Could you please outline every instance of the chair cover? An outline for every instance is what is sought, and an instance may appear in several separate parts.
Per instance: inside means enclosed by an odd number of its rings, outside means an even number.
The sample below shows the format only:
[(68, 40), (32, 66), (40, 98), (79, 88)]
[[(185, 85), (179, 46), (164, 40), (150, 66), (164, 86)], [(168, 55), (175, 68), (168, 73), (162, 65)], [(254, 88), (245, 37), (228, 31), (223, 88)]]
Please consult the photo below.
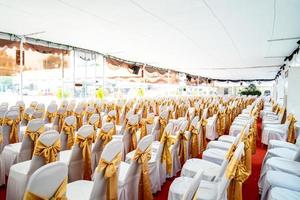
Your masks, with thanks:
[(291, 190), (284, 188), (278, 187), (273, 187), (270, 191), (267, 200), (283, 200), (281, 199), (287, 200), (291, 200), (300, 199), (300, 192), (294, 191), (295, 190)]
[(91, 149), (94, 130), (92, 126), (90, 125), (83, 125), (78, 131), (77, 135), (75, 139), (75, 143), (72, 149), (73, 150), (68, 150), (60, 152), (60, 161), (64, 162), (68, 167), (68, 178), (69, 182), (72, 182), (78, 180), (85, 179), (90, 180), (92, 171), (91, 168)]
[[(279, 171), (275, 171), (271, 170), (267, 172), (266, 178), (264, 183), (263, 192), (262, 190), (261, 200), (267, 200), (270, 192), (274, 187), (278, 187), (283, 188), (294, 191), (300, 192), (300, 178), (299, 176), (291, 175), (291, 174)], [(288, 194), (287, 192), (287, 196), (289, 196)]]
[(13, 164), (17, 163), (31, 159), (34, 147), (35, 139), (37, 139), (40, 133), (40, 129), (43, 133), (42, 127), (43, 129), (44, 124), (43, 120), (39, 119), (33, 119), (35, 120), (31, 120), (28, 124), (27, 129), (31, 132), (30, 135), (25, 135), (23, 140), (20, 143), (10, 144), (6, 146), (5, 147), (2, 153), (2, 156), (4, 160), (5, 166), (5, 174), (8, 175), (9, 173), (10, 168)]
[(51, 198), (58, 199), (63, 198), (66, 194), (66, 188), (67, 167), (64, 163), (58, 162), (55, 162), (48, 164), (40, 168), (33, 174), (32, 175), (29, 181), (27, 186), (26, 191), (24, 198), (24, 200), (28, 200), (32, 199), (32, 196), (36, 196), (40, 198), (51, 199)]
[[(23, 198), (27, 182), (32, 174), (39, 168), (48, 163), (45, 159), (44, 154), (42, 154), (38, 153), (39, 149), (35, 149), (37, 153), (33, 155), (32, 160), (27, 161), (18, 163), (12, 166), (9, 173), (7, 187), (7, 199), (9, 199), (22, 200)], [(46, 148), (46, 149), (42, 151), (48, 151), (50, 154), (51, 150), (46, 150), (47, 149), (53, 148), (53, 150), (52, 151), (54, 155), (58, 156), (60, 146), (59, 141), (59, 136), (58, 132), (54, 131), (50, 131), (43, 133), (38, 139)]]
[(69, 116), (65, 118), (64, 123), (62, 127), (60, 135), (61, 145), (61, 149), (62, 151), (71, 149), (74, 144), (75, 140), (76, 121), (76, 117), (74, 116)]
[(210, 140), (215, 140), (218, 136), (216, 129), (217, 116), (216, 114), (214, 115), (210, 118), (207, 119), (206, 132), (206, 138)]
[[(92, 181), (79, 180), (68, 184), (67, 189), (67, 198), (72, 200), (91, 199), (95, 200), (98, 199), (107, 199), (108, 192), (107, 194), (107, 192), (109, 188), (108, 187), (109, 182), (106, 176), (105, 170), (105, 166), (101, 165), (100, 166), (100, 161), (97, 169), (96, 169), (94, 177), (94, 182)], [(122, 144), (121, 141), (110, 141), (105, 147), (101, 156), (101, 160), (102, 159), (108, 163), (112, 162), (116, 158), (120, 155), (121, 151)], [(118, 170), (119, 166), (119, 162), (118, 160), (115, 164), (114, 162), (114, 167), (116, 170), (116, 177), (117, 179), (119, 173)], [(117, 191), (117, 185), (115, 185), (116, 189), (115, 187), (116, 193)], [(115, 199), (117, 199), (117, 192), (116, 194)], [(107, 170), (113, 170), (113, 168), (112, 168)]]

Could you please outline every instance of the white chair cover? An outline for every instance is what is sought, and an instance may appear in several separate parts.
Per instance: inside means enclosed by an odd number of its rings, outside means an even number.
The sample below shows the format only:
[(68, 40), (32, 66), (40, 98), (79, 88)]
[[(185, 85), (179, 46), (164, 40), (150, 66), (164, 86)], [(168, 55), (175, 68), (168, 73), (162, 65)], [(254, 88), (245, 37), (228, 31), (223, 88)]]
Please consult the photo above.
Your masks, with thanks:
[(291, 190), (284, 188), (278, 187), (273, 187), (270, 191), (267, 200), (283, 200), (281, 199), (287, 200), (291, 200), (300, 199), (300, 192), (294, 191), (295, 190)]
[[(2, 158), (4, 159), (5, 167), (5, 174), (8, 175), (10, 169), (13, 164), (17, 163), (31, 159), (31, 157), (34, 147), (33, 141), (27, 136), (26, 138), (26, 135), (22, 141), (22, 142), (6, 145), (2, 153)], [(28, 128), (33, 131), (37, 131), (40, 127), (44, 125), (44, 123), (42, 119), (33, 119), (35, 120), (31, 120), (28, 124)], [(4, 132), (5, 134), (5, 129)]]
[(48, 164), (40, 168), (33, 174), (32, 175), (28, 183), (26, 190), (31, 192), (39, 196), (43, 197), (47, 199), (50, 199), (54, 194), (63, 181), (67, 176), (67, 167), (64, 163), (58, 162), (55, 162)]
[(215, 113), (213, 116), (207, 119), (206, 132), (206, 138), (210, 140), (215, 140), (218, 136), (217, 131), (216, 133), (216, 128), (217, 116)]
[[(6, 199), (22, 200), (26, 187), (27, 182), (32, 174), (39, 168), (44, 165), (45, 165), (45, 161), (43, 157), (39, 156), (33, 155), (32, 160), (30, 160), (18, 163), (14, 165), (10, 168), (8, 179), (7, 188), (7, 193)], [(49, 131), (44, 133), (40, 136), (38, 140), (42, 141), (42, 143), (48, 146), (52, 145), (59, 139), (59, 135), (57, 131)]]

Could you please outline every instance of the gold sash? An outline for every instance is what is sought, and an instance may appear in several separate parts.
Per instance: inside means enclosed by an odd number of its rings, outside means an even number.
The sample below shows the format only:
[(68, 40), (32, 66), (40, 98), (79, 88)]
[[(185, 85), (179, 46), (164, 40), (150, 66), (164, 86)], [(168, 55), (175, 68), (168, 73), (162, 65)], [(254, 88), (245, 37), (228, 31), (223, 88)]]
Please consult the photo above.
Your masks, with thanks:
[(31, 115), (30, 117), (29, 114), (25, 112), (23, 115), (23, 119), (27, 121), (28, 123), (31, 119)]
[(37, 142), (35, 146), (34, 153), (32, 153), (36, 156), (42, 156), (44, 159), (46, 164), (57, 161), (57, 156), (60, 151), (61, 146), (60, 145), (60, 139), (58, 139), (53, 145), (49, 146), (48, 146), (44, 144), (39, 140)]
[(9, 138), (9, 142), (10, 144), (15, 143), (17, 143), (19, 141), (18, 134), (18, 127), (20, 122), (20, 118), (18, 117), (15, 119), (11, 119), (6, 117), (3, 121), (3, 125), (7, 125), (11, 127)]
[(149, 175), (148, 161), (151, 159), (151, 148), (149, 147), (143, 152), (138, 148), (136, 149), (135, 154), (133, 158), (133, 160), (138, 162), (141, 166), (141, 175), (139, 183), (139, 200), (152, 200), (153, 198), (151, 188), (151, 183)]
[(129, 123), (127, 123), (126, 128), (126, 129), (131, 136), (130, 146), (129, 147), (129, 151), (132, 151), (136, 149), (137, 145), (137, 138), (136, 133), (138, 129), (138, 124), (133, 125)]
[(178, 135), (177, 141), (178, 139), (179, 141), (179, 150), (178, 155), (179, 153), (180, 162), (181, 166), (183, 166), (186, 160), (186, 143), (187, 139), (185, 135), (185, 131), (180, 131)]
[(83, 116), (83, 112), (79, 113), (75, 113), (76, 121), (76, 125), (77, 125), (76, 129), (78, 130), (83, 124), (83, 118), (82, 120)]
[(24, 135), (29, 136), (32, 141), (33, 141), (35, 147), (36, 143), (36, 142), (41, 134), (44, 132), (45, 132), (45, 128), (43, 124), (42, 126), (35, 131), (30, 130), (29, 127), (27, 127), (25, 132)]
[(98, 139), (101, 139), (102, 141), (102, 145), (103, 147), (112, 140), (112, 136), (116, 134), (114, 128), (112, 128), (107, 132), (106, 132), (102, 129), (101, 129), (99, 134), (98, 135)]
[(154, 119), (153, 117), (149, 117), (147, 118), (143, 118), (140, 123), (141, 128), (141, 132), (140, 139), (141, 139), (148, 134), (147, 131), (147, 125), (153, 124), (154, 120)]
[(78, 143), (79, 149), (80, 147), (82, 151), (82, 155), (84, 163), (84, 175), (83, 179), (86, 180), (91, 180), (91, 171), (92, 173), (91, 166), (91, 146), (93, 139), (93, 135), (91, 134), (85, 138), (78, 134), (77, 135), (75, 142), (77, 145)]
[(121, 107), (117, 105), (115, 105), (116, 115), (116, 125), (120, 125), (120, 113)]
[(159, 117), (159, 121), (160, 127), (159, 131), (158, 140), (160, 141), (162, 136), (164, 132), (164, 130), (167, 124), (167, 119), (166, 119)]
[(206, 127), (207, 123), (208, 123), (206, 119), (202, 119), (201, 123), (202, 135), (201, 133), (202, 138), (201, 136), (200, 148), (201, 154), (206, 148), (206, 144), (207, 146), (206, 141)]
[(75, 123), (70, 125), (68, 125), (65, 121), (62, 127), (62, 130), (67, 137), (67, 149), (71, 149), (74, 144), (74, 140), (75, 134), (76, 125)]
[(47, 111), (46, 114), (46, 116), (49, 122), (52, 123), (53, 122), (55, 117), (57, 113), (55, 112), (51, 113)]
[(0, 144), (4, 143), (3, 142), (3, 133), (0, 133)]
[(172, 144), (174, 144), (176, 139), (170, 134), (166, 133), (166, 131), (164, 131), (164, 133), (161, 138), (160, 143), (164, 144), (163, 145), (163, 148), (161, 162), (166, 164), (166, 170), (169, 175), (171, 175), (172, 171), (172, 157), (170, 148)]
[(290, 123), (288, 129), (288, 134), (287, 141), (291, 143), (295, 143), (296, 141), (296, 132), (295, 123), (297, 122), (295, 116), (290, 114), (288, 117), (288, 121), (290, 121)]
[(103, 175), (105, 179), (107, 182), (106, 191), (106, 195), (105, 195), (107, 200), (117, 200), (118, 198), (118, 178), (117, 174), (118, 168), (120, 164), (121, 160), (121, 153), (118, 153), (113, 160), (109, 162), (105, 160), (102, 157), (99, 161), (98, 167), (97, 168), (97, 172), (103, 172)]
[(64, 124), (64, 119), (66, 118), (67, 114), (68, 113), (65, 112), (61, 113), (57, 113), (58, 119), (58, 132), (60, 133), (62, 128), (63, 122)]
[(52, 197), (50, 198), (39, 196), (38, 195), (33, 193), (29, 191), (26, 191), (24, 195), (23, 200), (67, 200), (66, 194), (67, 188), (67, 176), (60, 185)]
[(90, 118), (93, 114), (93, 112), (86, 111), (86, 120), (88, 123)]
[(199, 146), (198, 135), (198, 131), (196, 127), (193, 124), (190, 126), (190, 130), (189, 130), (191, 134), (191, 157), (193, 158), (197, 158), (199, 154)]
[(116, 118), (117, 117), (113, 116), (108, 115), (106, 121), (106, 122), (110, 122), (115, 123), (116, 119)]
[(4, 119), (5, 118), (0, 118), (0, 126), (2, 126)]

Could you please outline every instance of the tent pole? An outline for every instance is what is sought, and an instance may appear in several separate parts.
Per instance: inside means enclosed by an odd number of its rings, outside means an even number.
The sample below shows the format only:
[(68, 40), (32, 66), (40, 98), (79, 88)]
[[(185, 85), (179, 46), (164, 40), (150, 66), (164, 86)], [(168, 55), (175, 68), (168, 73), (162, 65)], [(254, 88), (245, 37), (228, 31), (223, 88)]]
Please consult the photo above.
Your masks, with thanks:
[(22, 36), (20, 43), (20, 95), (22, 102), (23, 100), (23, 67), (24, 69), (23, 62), (23, 47), (24, 39)]

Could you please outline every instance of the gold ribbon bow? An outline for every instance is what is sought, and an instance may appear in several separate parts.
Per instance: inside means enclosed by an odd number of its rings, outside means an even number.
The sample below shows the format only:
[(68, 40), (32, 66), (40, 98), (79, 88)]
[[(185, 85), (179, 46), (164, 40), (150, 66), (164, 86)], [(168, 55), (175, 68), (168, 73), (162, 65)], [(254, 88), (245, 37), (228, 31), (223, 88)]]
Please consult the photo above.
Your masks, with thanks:
[(86, 121), (88, 122), (90, 118), (93, 114), (93, 112), (86, 111)]
[(84, 175), (83, 179), (86, 180), (91, 180), (91, 171), (92, 173), (91, 166), (91, 146), (93, 139), (93, 135), (91, 134), (85, 138), (78, 134), (77, 135), (75, 142), (77, 145), (78, 143), (79, 149), (80, 147), (82, 151), (82, 155), (84, 163)]
[(193, 124), (190, 126), (190, 130), (189, 130), (191, 134), (191, 157), (193, 158), (197, 158), (199, 154), (199, 146), (198, 135), (198, 131), (196, 127)]
[(288, 129), (288, 136), (287, 141), (291, 143), (295, 143), (296, 141), (296, 132), (295, 123), (297, 122), (295, 116), (293, 115), (289, 115), (288, 117), (288, 121), (290, 121), (290, 123)]
[(49, 122), (52, 123), (57, 113), (55, 112), (51, 113), (47, 111), (46, 114), (46, 116)]
[(27, 127), (25, 132), (24, 135), (29, 136), (32, 141), (33, 141), (35, 147), (36, 142), (41, 134), (45, 131), (45, 128), (43, 124), (41, 127), (34, 131), (30, 130), (29, 127)]
[(186, 143), (187, 139), (185, 135), (185, 131), (180, 131), (178, 135), (179, 145), (179, 150), (178, 155), (179, 153), (180, 162), (181, 166), (183, 166), (186, 160)]
[(107, 132), (106, 132), (102, 129), (101, 129), (99, 134), (98, 135), (98, 139), (101, 139), (102, 141), (102, 145), (103, 147), (112, 140), (112, 136), (116, 134), (115, 131), (115, 130), (116, 129), (112, 128)]
[(208, 122), (206, 119), (202, 119), (201, 124), (202, 133), (201, 136), (202, 136), (201, 139), (200, 148), (201, 154), (206, 148), (206, 144), (207, 146), (206, 141), (206, 126)]
[(118, 198), (118, 178), (117, 173), (119, 165), (121, 161), (121, 153), (118, 153), (113, 160), (109, 162), (105, 160), (102, 157), (99, 161), (98, 167), (97, 168), (97, 172), (103, 172), (103, 175), (106, 181), (107, 181), (106, 194), (106, 199), (109, 200), (117, 200)]
[(70, 125), (68, 125), (65, 121), (62, 127), (62, 130), (67, 137), (67, 149), (71, 149), (74, 144), (74, 140), (75, 134), (76, 125), (75, 123)]
[(110, 122), (115, 123), (116, 119), (117, 118), (113, 115), (114, 116), (108, 115), (106, 121), (106, 122)]
[(133, 124), (127, 123), (126, 128), (126, 129), (131, 136), (131, 143), (130, 141), (129, 151), (132, 151), (136, 149), (137, 145), (137, 138), (136, 133), (138, 129), (139, 124), (138, 126), (138, 124), (131, 125)]
[(141, 128), (141, 132), (140, 139), (141, 139), (148, 134), (147, 131), (147, 125), (153, 124), (154, 120), (154, 117), (149, 117), (147, 118), (143, 118), (140, 123)]
[(29, 191), (26, 191), (24, 195), (23, 200), (67, 200), (66, 194), (67, 188), (67, 176), (62, 182), (61, 184), (56, 191), (52, 197), (50, 198), (39, 196), (38, 195), (33, 193)]
[(77, 128), (76, 126), (77, 131), (83, 124), (83, 118), (82, 120), (83, 116), (83, 112), (79, 112), (81, 113), (75, 113)]
[(30, 117), (29, 114), (25, 112), (23, 115), (23, 119), (27, 121), (28, 123), (31, 119), (31, 115)]
[(32, 153), (36, 156), (42, 156), (45, 160), (45, 162), (46, 164), (57, 161), (57, 156), (60, 151), (61, 146), (60, 145), (60, 140), (58, 139), (53, 145), (49, 146), (48, 146), (44, 144), (39, 140), (37, 142), (35, 146), (34, 153)]
[(151, 188), (151, 183), (149, 175), (148, 161), (151, 159), (151, 149), (149, 146), (144, 152), (137, 148), (134, 155), (133, 160), (138, 162), (141, 166), (141, 175), (139, 183), (139, 200), (152, 200), (153, 198)]
[(0, 126), (2, 126), (4, 119), (5, 118), (0, 118)]
[(57, 113), (58, 119), (58, 132), (60, 133), (62, 128), (63, 122), (64, 124), (64, 119), (66, 118), (67, 114), (68, 113), (65, 112), (61, 113)]
[(158, 140), (160, 141), (163, 134), (166, 126), (167, 124), (167, 119), (161, 118), (163, 117), (159, 117), (159, 122), (160, 126)]
[(166, 131), (164, 131), (164, 133), (161, 138), (160, 143), (164, 144), (163, 145), (163, 148), (161, 162), (166, 164), (166, 169), (168, 174), (171, 175), (172, 171), (172, 159), (171, 152), (170, 148), (172, 144), (174, 144), (176, 139), (170, 134), (166, 133)]
[(11, 119), (6, 117), (3, 121), (3, 125), (7, 125), (11, 127), (9, 138), (9, 142), (10, 144), (15, 143), (17, 143), (19, 141), (18, 134), (18, 127), (20, 122), (20, 118), (18, 117), (15, 119)]

